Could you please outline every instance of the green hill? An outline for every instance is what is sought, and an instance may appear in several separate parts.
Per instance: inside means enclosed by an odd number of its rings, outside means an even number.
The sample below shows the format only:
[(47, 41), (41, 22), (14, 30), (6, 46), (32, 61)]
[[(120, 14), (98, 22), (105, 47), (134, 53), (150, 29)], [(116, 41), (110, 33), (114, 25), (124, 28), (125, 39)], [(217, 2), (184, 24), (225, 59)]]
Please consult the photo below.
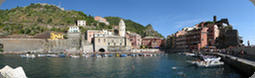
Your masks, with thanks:
[[(67, 26), (70, 26), (75, 25), (77, 20), (86, 20), (88, 26), (91, 26), (91, 28), (81, 28), (83, 33), (84, 32), (89, 29), (111, 29), (112, 27), (113, 26), (118, 25), (120, 18), (118, 17), (105, 17), (110, 23), (109, 27), (103, 23), (98, 23), (100, 22), (95, 21), (93, 16), (87, 15), (80, 11), (68, 10), (63, 10), (58, 7), (54, 5), (44, 4), (31, 4), (31, 5), (23, 7), (18, 7), (11, 9), (4, 10), (0, 10), (0, 33), (5, 33), (6, 35), (17, 34), (22, 34), (33, 35), (47, 31), (66, 32), (68, 28)], [(147, 33), (145, 33), (146, 27), (131, 20), (125, 20), (125, 22), (127, 26), (127, 30), (130, 31), (135, 32), (143, 36), (151, 35)], [(156, 33), (160, 35), (157, 36), (161, 36), (160, 34), (156, 32)]]
[[(163, 37), (163, 36), (152, 28), (152, 24), (151, 26), (150, 24), (146, 26), (146, 27), (140, 24), (128, 19), (124, 19), (125, 22), (126, 26), (126, 28), (128, 31), (135, 32), (141, 35), (142, 37), (149, 36)], [(117, 26), (119, 23), (120, 19), (122, 19), (124, 18), (116, 17), (103, 17), (109, 22), (111, 26)]]

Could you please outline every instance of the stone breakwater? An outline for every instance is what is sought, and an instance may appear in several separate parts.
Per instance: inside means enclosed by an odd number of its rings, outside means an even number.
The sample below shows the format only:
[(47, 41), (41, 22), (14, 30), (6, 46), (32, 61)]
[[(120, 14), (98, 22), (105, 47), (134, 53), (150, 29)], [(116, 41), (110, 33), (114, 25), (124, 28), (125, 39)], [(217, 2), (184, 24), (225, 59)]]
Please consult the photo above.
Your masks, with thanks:
[(231, 55), (221, 54), (223, 53), (218, 53), (216, 54), (222, 57), (224, 62), (225, 62), (231, 66), (235, 68), (244, 74), (244, 75), (249, 77), (253, 75), (255, 71), (255, 62), (253, 61), (252, 61), (245, 59), (237, 57)]
[(3, 44), (3, 47), (4, 53), (13, 52), (11, 53), (16, 53), (33, 52), (39, 53), (42, 52), (61, 52), (68, 51), (70, 52), (75, 51), (79, 51), (81, 47), (81, 40), (77, 39), (73, 39), (57, 40), (40, 39), (23, 38), (1, 38), (0, 40), (0, 44)]

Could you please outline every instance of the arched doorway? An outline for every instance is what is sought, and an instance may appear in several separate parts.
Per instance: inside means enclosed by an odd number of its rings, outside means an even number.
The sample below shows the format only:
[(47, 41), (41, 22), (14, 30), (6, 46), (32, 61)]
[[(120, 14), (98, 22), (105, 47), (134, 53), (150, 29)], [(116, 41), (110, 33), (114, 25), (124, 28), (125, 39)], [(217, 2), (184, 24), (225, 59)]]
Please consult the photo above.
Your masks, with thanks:
[(105, 52), (105, 49), (104, 48), (100, 48), (99, 51), (100, 52)]
[(114, 30), (114, 35), (118, 35), (119, 34), (119, 30), (115, 29)]

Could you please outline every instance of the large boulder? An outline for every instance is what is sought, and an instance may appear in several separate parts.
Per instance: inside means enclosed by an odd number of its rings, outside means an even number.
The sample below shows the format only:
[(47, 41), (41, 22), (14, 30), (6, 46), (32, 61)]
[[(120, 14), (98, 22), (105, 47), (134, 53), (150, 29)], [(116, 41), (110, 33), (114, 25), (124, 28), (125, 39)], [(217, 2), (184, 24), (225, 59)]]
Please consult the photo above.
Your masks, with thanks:
[(0, 78), (27, 78), (27, 77), (22, 67), (18, 67), (14, 69), (11, 67), (7, 65), (3, 68), (1, 69), (0, 70)]

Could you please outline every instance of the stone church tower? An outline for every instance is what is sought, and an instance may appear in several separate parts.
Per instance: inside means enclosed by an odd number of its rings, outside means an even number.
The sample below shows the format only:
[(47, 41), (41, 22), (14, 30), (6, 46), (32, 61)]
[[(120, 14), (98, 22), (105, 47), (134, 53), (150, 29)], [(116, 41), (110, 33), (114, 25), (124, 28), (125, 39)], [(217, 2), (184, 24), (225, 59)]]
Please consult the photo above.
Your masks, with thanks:
[(119, 36), (124, 37), (125, 37), (126, 33), (126, 26), (124, 21), (123, 20), (122, 18), (119, 23)]

